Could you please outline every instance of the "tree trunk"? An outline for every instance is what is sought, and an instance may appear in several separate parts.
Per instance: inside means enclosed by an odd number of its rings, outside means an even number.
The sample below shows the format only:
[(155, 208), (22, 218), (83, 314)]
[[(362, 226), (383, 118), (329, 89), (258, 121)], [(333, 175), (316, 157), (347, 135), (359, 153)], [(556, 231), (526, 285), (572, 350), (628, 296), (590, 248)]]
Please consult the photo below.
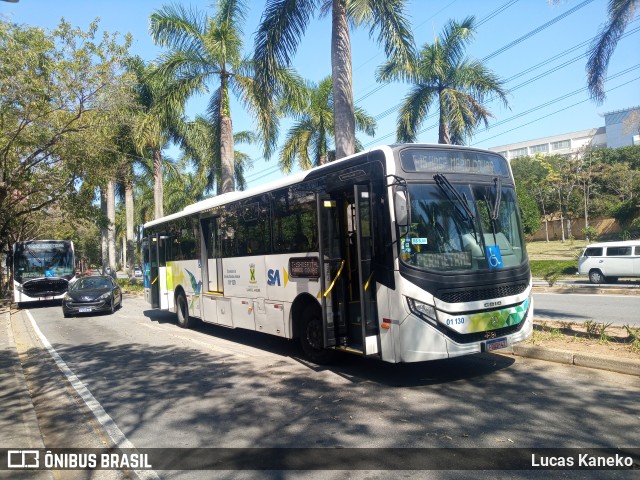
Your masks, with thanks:
[(154, 182), (154, 220), (164, 216), (163, 209), (163, 179), (162, 156), (160, 150), (155, 150), (153, 154)]
[(234, 148), (233, 129), (228, 96), (228, 78), (223, 74), (221, 78), (220, 99), (220, 157), (221, 165), (220, 180), (218, 194), (222, 194), (235, 191), (234, 158)]
[(107, 183), (107, 199), (106, 197), (107, 205), (108, 229), (108, 264), (112, 271), (115, 271), (116, 263), (116, 249), (115, 226), (115, 181), (111, 178)]
[(450, 134), (449, 129), (448, 122), (445, 113), (445, 108), (444, 108), (441, 95), (439, 101), (439, 129), (438, 144), (451, 144)]
[(125, 256), (127, 265), (126, 265), (129, 275), (133, 276), (134, 254), (134, 209), (133, 186), (130, 177), (126, 179), (125, 190), (126, 227), (126, 241)]
[[(109, 265), (108, 246), (108, 229), (105, 225), (101, 230), (101, 249), (102, 269)], [(101, 212), (104, 219), (108, 218), (107, 207), (107, 190), (101, 186), (100, 197), (101, 195)]]
[(220, 118), (221, 126), (221, 139), (220, 143), (221, 167), (220, 188), (217, 194), (222, 194), (235, 191), (234, 170), (234, 157), (232, 121), (230, 117), (225, 116)]
[(334, 120), (336, 152), (336, 160), (355, 153), (355, 123), (352, 81), (352, 65), (349, 26), (343, 0), (333, 0), (332, 11), (332, 36), (331, 53), (333, 88), (334, 106)]

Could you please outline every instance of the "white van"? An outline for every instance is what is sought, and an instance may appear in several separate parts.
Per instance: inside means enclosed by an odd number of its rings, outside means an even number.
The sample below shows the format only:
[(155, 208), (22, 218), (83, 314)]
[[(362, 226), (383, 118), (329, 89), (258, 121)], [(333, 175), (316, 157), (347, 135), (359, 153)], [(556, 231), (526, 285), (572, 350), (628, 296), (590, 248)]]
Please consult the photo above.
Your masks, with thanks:
[(615, 283), (619, 277), (640, 277), (640, 240), (633, 240), (629, 241), (609, 242), (591, 244), (587, 246), (578, 261), (578, 275), (588, 275), (590, 282), (595, 284), (606, 283)]

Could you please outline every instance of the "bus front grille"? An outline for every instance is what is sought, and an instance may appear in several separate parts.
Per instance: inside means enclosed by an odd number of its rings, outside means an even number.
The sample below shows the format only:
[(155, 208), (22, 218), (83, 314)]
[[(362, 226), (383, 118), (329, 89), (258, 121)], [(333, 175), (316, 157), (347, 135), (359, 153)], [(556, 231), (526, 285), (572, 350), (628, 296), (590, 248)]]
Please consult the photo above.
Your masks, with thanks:
[(526, 290), (528, 285), (527, 283), (517, 283), (515, 284), (509, 284), (494, 286), (487, 288), (474, 289), (472, 288), (462, 290), (448, 291), (442, 290), (435, 296), (440, 300), (447, 303), (457, 303), (487, 300), (491, 299), (511, 296), (520, 294)]
[(64, 294), (68, 288), (68, 282), (66, 279), (58, 278), (54, 278), (50, 279), (45, 279), (33, 280), (23, 283), (23, 292), (30, 297), (51, 296), (56, 296)]

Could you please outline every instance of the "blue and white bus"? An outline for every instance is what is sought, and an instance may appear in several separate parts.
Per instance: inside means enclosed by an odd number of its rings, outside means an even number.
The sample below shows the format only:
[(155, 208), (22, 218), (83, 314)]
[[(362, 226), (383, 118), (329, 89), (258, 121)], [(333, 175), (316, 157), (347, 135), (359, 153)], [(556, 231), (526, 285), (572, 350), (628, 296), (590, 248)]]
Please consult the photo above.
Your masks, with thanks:
[(147, 223), (144, 227), (144, 273), (145, 297), (153, 307), (175, 311), (179, 325), (187, 328), (193, 319), (233, 328), (244, 328), (299, 341), (305, 354), (313, 361), (326, 362), (337, 349), (390, 362), (413, 362), (447, 358), (502, 348), (527, 339), (532, 332), (532, 283), (511, 169), (507, 161), (496, 153), (461, 146), (407, 144), (378, 147), (250, 190), (225, 194), (187, 206), (180, 212)]
[(14, 243), (10, 259), (14, 290), (14, 301), (18, 304), (39, 301), (61, 299), (67, 291), (69, 283), (75, 278), (75, 259), (73, 242), (69, 240), (33, 240)]

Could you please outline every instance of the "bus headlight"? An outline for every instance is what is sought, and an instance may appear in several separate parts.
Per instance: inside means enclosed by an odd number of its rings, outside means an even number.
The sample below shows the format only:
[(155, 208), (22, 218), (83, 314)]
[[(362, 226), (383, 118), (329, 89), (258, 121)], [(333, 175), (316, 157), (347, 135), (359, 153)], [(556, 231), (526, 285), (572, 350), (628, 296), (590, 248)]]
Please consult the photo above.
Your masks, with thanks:
[(434, 325), (437, 321), (437, 316), (435, 308), (432, 306), (408, 297), (407, 296), (407, 301), (411, 312), (423, 320)]

